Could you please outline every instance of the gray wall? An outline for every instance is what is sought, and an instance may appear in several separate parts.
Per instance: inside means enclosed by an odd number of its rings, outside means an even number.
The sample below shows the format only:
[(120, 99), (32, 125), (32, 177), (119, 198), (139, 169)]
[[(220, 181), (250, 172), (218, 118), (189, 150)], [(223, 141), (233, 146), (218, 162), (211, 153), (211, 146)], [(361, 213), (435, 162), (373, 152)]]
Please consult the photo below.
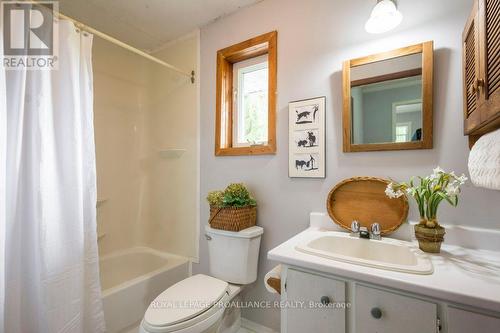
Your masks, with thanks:
[[(258, 201), (258, 224), (266, 229), (262, 239), (258, 282), (247, 292), (247, 299), (272, 300), (277, 298), (265, 291), (262, 281), (264, 274), (278, 263), (266, 260), (267, 251), (308, 227), (308, 214), (312, 211), (326, 211), (325, 202), (329, 190), (342, 179), (359, 175), (389, 177), (402, 180), (414, 175), (426, 175), (437, 165), (460, 173), (467, 172), (468, 143), (462, 132), (461, 47), (461, 33), (472, 4), (472, 0), (422, 0), (417, 2), (410, 0), (399, 0), (400, 5), (405, 16), (402, 26), (392, 33), (378, 36), (365, 33), (362, 27), (375, 1), (359, 0), (266, 0), (204, 27), (201, 31), (201, 220), (202, 235), (208, 216), (208, 207), (204, 198), (209, 190), (224, 188), (230, 182), (246, 182)], [(431, 150), (362, 153), (342, 154), (341, 127), (342, 98), (341, 93), (341, 65), (343, 60), (404, 46), (428, 40), (435, 40), (435, 99), (434, 108), (435, 148)], [(278, 30), (278, 45), (277, 154), (271, 156), (214, 157), (216, 50), (272, 30)], [(287, 118), (288, 102), (323, 95), (327, 97), (327, 179), (288, 179), (288, 122)], [(446, 224), (462, 224), (498, 228), (500, 212), (500, 193), (468, 186), (463, 192), (460, 207), (454, 209), (445, 205), (440, 209), (440, 221)], [(279, 309), (253, 309), (243, 311), (244, 317), (276, 329), (279, 327)], [(205, 237), (200, 237), (200, 264), (194, 266), (194, 272), (208, 273), (208, 252)], [(414, 6), (411, 11), (403, 11), (406, 5)], [(413, 205), (411, 209), (413, 218), (416, 211)]]

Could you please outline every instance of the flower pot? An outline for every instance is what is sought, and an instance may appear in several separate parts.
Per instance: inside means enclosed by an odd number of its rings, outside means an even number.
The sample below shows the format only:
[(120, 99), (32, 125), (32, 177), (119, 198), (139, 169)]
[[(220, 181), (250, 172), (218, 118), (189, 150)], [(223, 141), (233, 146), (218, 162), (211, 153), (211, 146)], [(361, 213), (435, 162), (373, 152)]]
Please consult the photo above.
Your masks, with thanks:
[(419, 243), (419, 248), (423, 251), (429, 253), (440, 253), (441, 244), (444, 240), (445, 228), (444, 228), (438, 224), (435, 228), (429, 228), (422, 224), (417, 224), (414, 228), (416, 237)]
[(210, 214), (209, 223), (212, 228), (217, 229), (236, 232), (256, 225), (257, 210), (256, 206), (246, 206), (242, 207), (210, 207)]

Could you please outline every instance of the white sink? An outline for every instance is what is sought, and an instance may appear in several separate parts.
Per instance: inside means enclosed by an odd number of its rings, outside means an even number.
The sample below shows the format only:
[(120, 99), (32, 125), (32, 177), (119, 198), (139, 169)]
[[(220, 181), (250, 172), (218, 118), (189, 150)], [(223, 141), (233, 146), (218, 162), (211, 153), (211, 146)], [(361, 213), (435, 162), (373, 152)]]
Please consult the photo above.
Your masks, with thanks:
[(417, 274), (433, 274), (433, 269), (432, 262), (423, 252), (411, 243), (387, 238), (382, 238), (382, 240), (371, 240), (352, 237), (348, 234), (340, 232), (328, 232), (328, 234), (302, 244), (296, 246), (296, 250), (306, 253), (325, 258), (366, 266), (395, 271)]

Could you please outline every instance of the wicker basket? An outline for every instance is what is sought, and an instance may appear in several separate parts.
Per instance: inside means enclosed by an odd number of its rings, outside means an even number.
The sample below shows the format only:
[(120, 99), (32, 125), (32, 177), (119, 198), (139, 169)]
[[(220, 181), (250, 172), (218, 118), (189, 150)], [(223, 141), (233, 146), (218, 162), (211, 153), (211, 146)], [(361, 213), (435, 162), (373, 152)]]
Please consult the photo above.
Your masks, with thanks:
[(418, 224), (414, 226), (415, 234), (419, 244), (419, 247), (422, 251), (430, 253), (440, 253), (441, 245), (444, 240), (445, 228), (438, 225), (436, 228), (428, 228), (424, 226)]
[(246, 206), (244, 207), (210, 207), (210, 214), (209, 223), (212, 228), (230, 231), (239, 231), (256, 225), (256, 221), (257, 211), (256, 206)]

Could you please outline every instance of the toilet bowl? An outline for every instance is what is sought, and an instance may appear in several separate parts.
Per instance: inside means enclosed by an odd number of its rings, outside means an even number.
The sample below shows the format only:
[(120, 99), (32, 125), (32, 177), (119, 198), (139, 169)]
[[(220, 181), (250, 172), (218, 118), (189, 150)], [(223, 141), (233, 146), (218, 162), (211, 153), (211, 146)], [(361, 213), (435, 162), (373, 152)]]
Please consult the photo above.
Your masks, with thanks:
[(207, 226), (205, 235), (208, 243), (211, 276), (200, 274), (189, 277), (175, 284), (163, 292), (150, 304), (140, 325), (139, 333), (234, 333), (238, 328), (239, 320), (229, 319), (235, 323), (220, 325), (225, 317), (229, 320), (228, 316), (229, 310), (228, 305), (239, 293), (242, 286), (254, 282), (257, 277), (257, 268), (260, 240), (263, 231), (261, 227), (256, 226), (237, 232), (224, 231), (213, 229)]
[(216, 328), (222, 319), (225, 307), (232, 297), (228, 283), (224, 281), (205, 275), (199, 274), (183, 280), (169, 288), (157, 297), (150, 305), (145, 315), (141, 324), (141, 333), (165, 333), (169, 332), (182, 333), (188, 333), (215, 332), (214, 328)]

